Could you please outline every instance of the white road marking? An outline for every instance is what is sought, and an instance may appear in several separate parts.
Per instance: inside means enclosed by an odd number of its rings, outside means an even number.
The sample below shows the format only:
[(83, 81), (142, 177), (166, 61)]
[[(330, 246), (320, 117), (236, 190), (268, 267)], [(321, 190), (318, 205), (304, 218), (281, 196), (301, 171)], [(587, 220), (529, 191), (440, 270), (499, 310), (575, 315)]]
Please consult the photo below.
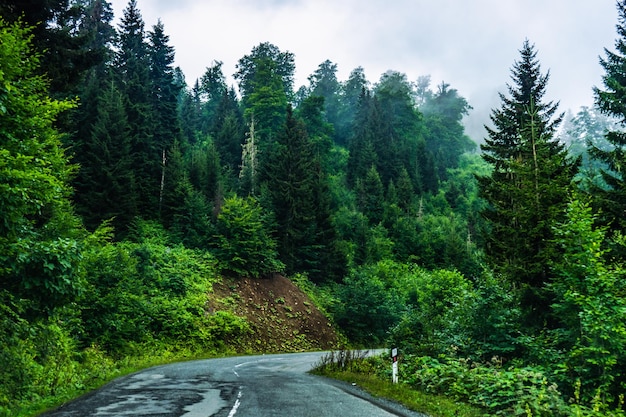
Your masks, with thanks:
[(242, 394), (242, 387), (240, 387), (239, 390), (235, 403), (228, 416), (229, 417), (234, 417), (241, 403), (240, 398), (241, 400)]

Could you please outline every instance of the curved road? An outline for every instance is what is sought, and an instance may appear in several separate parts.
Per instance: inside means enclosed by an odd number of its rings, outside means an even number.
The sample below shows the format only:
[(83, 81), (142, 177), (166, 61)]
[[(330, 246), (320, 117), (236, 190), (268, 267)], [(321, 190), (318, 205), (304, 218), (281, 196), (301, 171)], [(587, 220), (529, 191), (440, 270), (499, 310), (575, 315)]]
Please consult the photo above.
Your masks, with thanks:
[(301, 417), (350, 417), (387, 416), (424, 417), (391, 402), (374, 398), (352, 385), (312, 375), (307, 373), (325, 353), (311, 353), (239, 357), (185, 362), (155, 367), (115, 380), (102, 388), (79, 399), (43, 415), (47, 417), (123, 416), (200, 417), (261, 417), (278, 416)]

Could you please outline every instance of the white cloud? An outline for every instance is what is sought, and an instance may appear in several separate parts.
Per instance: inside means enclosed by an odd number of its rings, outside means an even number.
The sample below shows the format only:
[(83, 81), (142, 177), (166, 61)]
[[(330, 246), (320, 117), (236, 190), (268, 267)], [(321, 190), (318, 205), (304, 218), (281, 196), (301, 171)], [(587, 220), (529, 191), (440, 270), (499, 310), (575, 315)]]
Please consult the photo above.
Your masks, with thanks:
[[(339, 79), (345, 79), (353, 68), (362, 65), (370, 82), (376, 82), (381, 74), (389, 69), (405, 72), (410, 80), (430, 73), (434, 84), (445, 81), (467, 98), (478, 113), (487, 113), (482, 106), (495, 106), (500, 103), (482, 103), (483, 98), (493, 98), (510, 79), (510, 68), (519, 57), (519, 51), (525, 38), (535, 44), (543, 70), (552, 72), (546, 98), (561, 101), (562, 111), (592, 104), (592, 87), (601, 83), (602, 70), (597, 61), (605, 46), (612, 50), (616, 36), (617, 10), (611, 1), (567, 0), (476, 0), (463, 2), (458, 0), (176, 0), (137, 0), (148, 29), (161, 17), (176, 53), (176, 60), (191, 84), (215, 60), (223, 61), (225, 75), (233, 75), (237, 61), (261, 42), (269, 42), (296, 55), (296, 86), (303, 84), (320, 63), (328, 58), (339, 66)], [(126, 0), (112, 0), (117, 18), (126, 4)]]

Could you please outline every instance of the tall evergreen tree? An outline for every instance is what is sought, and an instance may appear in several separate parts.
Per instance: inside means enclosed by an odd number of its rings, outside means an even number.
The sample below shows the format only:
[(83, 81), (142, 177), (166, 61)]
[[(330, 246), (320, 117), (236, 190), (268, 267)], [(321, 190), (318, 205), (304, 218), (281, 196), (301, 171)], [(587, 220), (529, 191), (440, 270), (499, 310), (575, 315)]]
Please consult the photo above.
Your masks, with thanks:
[(154, 116), (153, 134), (151, 142), (152, 147), (156, 148), (162, 154), (161, 181), (159, 191), (159, 214), (162, 206), (167, 159), (167, 152), (173, 148), (174, 143), (179, 143), (182, 136), (182, 130), (178, 114), (178, 99), (181, 87), (176, 81), (173, 65), (174, 61), (174, 48), (168, 45), (169, 37), (165, 34), (163, 23), (159, 20), (148, 35), (150, 42), (148, 52), (150, 67), (151, 105)]
[(135, 194), (138, 204), (139, 216), (146, 218), (158, 218), (159, 201), (163, 162), (163, 148), (154, 141), (155, 127), (155, 118), (152, 95), (152, 87), (150, 75), (150, 59), (144, 31), (144, 22), (135, 0), (130, 0), (121, 20), (118, 51), (115, 64), (120, 89), (124, 95), (126, 112), (130, 129), (132, 159), (135, 181), (135, 189), (130, 191)]
[(603, 222), (609, 225), (613, 230), (626, 231), (626, 220), (624, 216), (624, 208), (626, 204), (626, 178), (624, 172), (626, 168), (626, 133), (623, 128), (626, 123), (626, 73), (624, 69), (626, 65), (626, 1), (620, 0), (617, 2), (618, 16), (618, 22), (616, 26), (618, 37), (615, 43), (616, 51), (610, 51), (605, 48), (606, 58), (601, 58), (600, 62), (605, 72), (603, 79), (604, 89), (594, 88), (596, 104), (603, 113), (615, 117), (619, 122), (619, 126), (608, 131), (605, 137), (611, 146), (607, 149), (590, 143), (590, 153), (592, 157), (606, 164), (607, 168), (600, 171), (606, 187), (597, 186), (593, 190), (599, 205), (602, 209)]
[[(290, 52), (283, 52), (276, 46), (268, 42), (264, 42), (253, 48), (250, 54), (243, 57), (238, 61), (237, 68), (237, 72), (233, 75), (239, 84), (239, 88), (244, 102), (244, 106), (248, 108), (247, 99), (259, 86), (258, 72), (260, 69), (267, 70), (267, 67), (260, 67), (261, 63), (268, 61), (273, 63), (271, 70), (280, 80), (282, 89), (285, 96), (290, 101), (293, 95), (293, 90), (295, 67), (294, 55)], [(268, 77), (265, 73), (261, 78)]]
[(493, 170), (489, 176), (478, 176), (480, 192), (490, 205), (483, 213), (489, 224), (486, 251), (489, 260), (494, 270), (516, 283), (524, 290), (524, 302), (530, 323), (539, 324), (544, 320), (547, 307), (544, 298), (546, 285), (550, 280), (550, 260), (556, 256), (553, 240), (553, 226), (562, 221), (573, 177), (576, 173), (578, 161), (568, 161), (566, 149), (553, 135), (563, 115), (555, 116), (558, 105), (552, 102), (544, 103), (543, 99), (549, 76), (542, 74), (534, 46), (525, 41), (520, 51), (521, 59), (515, 62), (511, 71), (513, 84), (508, 86), (510, 97), (500, 94), (502, 106), (491, 113), (492, 127), (487, 127), (488, 135), (482, 147), (484, 160), (492, 166)]
[(424, 141), (422, 129), (422, 116), (414, 103), (412, 86), (408, 81), (405, 74), (393, 71), (389, 71), (382, 75), (374, 90), (375, 97), (380, 104), (381, 117), (385, 124), (385, 130), (381, 131), (374, 142), (375, 148), (379, 158), (378, 171), (385, 187), (389, 184), (389, 180), (396, 180), (402, 167), (406, 168), (416, 185), (423, 174), (417, 164), (416, 157), (419, 144)]
[(328, 60), (326, 60), (318, 66), (317, 70), (307, 78), (310, 84), (310, 96), (317, 96), (323, 98), (323, 110), (324, 121), (330, 124), (333, 129), (333, 138), (336, 143), (342, 141), (336, 134), (340, 132), (336, 129), (340, 126), (340, 103), (341, 85), (337, 79), (337, 65)]
[(154, 133), (153, 140), (156, 146), (162, 149), (168, 149), (172, 147), (175, 141), (180, 140), (181, 134), (181, 127), (177, 112), (179, 94), (182, 87), (175, 78), (174, 59), (174, 48), (168, 45), (169, 37), (165, 34), (163, 23), (159, 21), (148, 34), (150, 42), (149, 47), (150, 76), (152, 92), (152, 105), (154, 113)]
[(378, 155), (376, 151), (375, 141), (381, 136), (384, 129), (382, 125), (383, 122), (378, 101), (373, 97), (369, 91), (364, 90), (360, 96), (358, 108), (354, 121), (354, 128), (349, 143), (349, 157), (347, 165), (347, 178), (349, 186), (354, 187), (358, 179), (364, 178), (372, 165), (378, 168), (379, 164)]
[(134, 189), (134, 179), (130, 149), (130, 127), (127, 120), (123, 102), (123, 97), (113, 82), (109, 81), (98, 101), (98, 115), (91, 129), (90, 137), (83, 147), (81, 157), (82, 165), (80, 173), (77, 179), (77, 185), (79, 193), (77, 197), (78, 209), (84, 220), (87, 227), (93, 230), (97, 228), (103, 221), (112, 219), (112, 224), (122, 237), (137, 213), (137, 203), (133, 194), (127, 192)]
[[(119, 233), (128, 223), (128, 217), (136, 216), (136, 205), (130, 201), (134, 198), (127, 192), (133, 189), (132, 175), (130, 163), (129, 130), (124, 105), (119, 90), (115, 84), (110, 66), (113, 53), (111, 49), (116, 36), (115, 30), (111, 24), (113, 17), (110, 4), (103, 0), (91, 1), (87, 19), (83, 23), (84, 29), (93, 34), (87, 47), (101, 51), (107, 59), (87, 71), (78, 93), (79, 105), (72, 113), (71, 128), (72, 134), (67, 137), (68, 148), (73, 155), (73, 160), (79, 167), (77, 174), (73, 179), (74, 201), (78, 213), (82, 215), (85, 225), (90, 229), (95, 229), (104, 220), (115, 217), (113, 224)], [(91, 198), (95, 195), (103, 196), (123, 191), (121, 196), (127, 196), (122, 205), (115, 197), (111, 202), (123, 212), (118, 212), (116, 208), (98, 198)], [(119, 179), (112, 180), (110, 176), (103, 173), (106, 169), (119, 175)], [(117, 168), (104, 166), (105, 161), (112, 162)], [(117, 158), (121, 161), (111, 160), (111, 153)], [(112, 147), (106, 151), (102, 150), (102, 146)], [(123, 166), (126, 171), (122, 173), (118, 169)]]
[(337, 144), (348, 147), (352, 131), (355, 126), (355, 120), (359, 107), (360, 97), (367, 91), (369, 91), (369, 84), (366, 78), (362, 67), (357, 67), (350, 72), (347, 82), (342, 83), (340, 94), (339, 118), (335, 125), (336, 139)]
[(375, 166), (372, 165), (364, 178), (357, 180), (356, 190), (357, 194), (357, 205), (360, 210), (369, 220), (371, 225), (375, 226), (382, 221), (384, 208), (382, 203), (385, 199), (383, 184)]
[(241, 165), (242, 151), (242, 147), (245, 141), (245, 124), (234, 87), (224, 91), (217, 106), (216, 113), (212, 130), (216, 148), (220, 156), (221, 161), (227, 172), (234, 178), (238, 173)]
[(424, 115), (424, 121), (426, 133), (426, 143), (435, 159), (439, 178), (446, 180), (448, 169), (457, 168), (462, 154), (473, 150), (476, 146), (465, 133), (462, 121), (463, 117), (468, 114), (471, 107), (464, 98), (459, 95), (456, 89), (450, 88), (449, 84), (443, 83), (438, 86), (436, 93), (427, 96), (421, 110)]
[(119, 236), (123, 236), (137, 212), (136, 196), (128, 191), (134, 189), (134, 176), (132, 169), (130, 130), (123, 102), (123, 97), (109, 76), (108, 86), (99, 84), (103, 90), (96, 104), (98, 110), (95, 121), (90, 127), (89, 136), (81, 146), (79, 158), (81, 167), (75, 181), (77, 210), (90, 230), (95, 230), (104, 220), (112, 220), (112, 224)]
[(192, 145), (197, 142), (199, 138), (203, 137), (202, 130), (202, 109), (203, 105), (202, 101), (199, 81), (196, 81), (191, 89), (184, 89), (179, 96), (179, 105), (178, 109), (179, 117), (182, 127), (182, 132), (183, 138), (182, 145), (188, 144)]
[(219, 108), (225, 95), (228, 91), (225, 77), (222, 70), (222, 61), (214, 61), (212, 66), (206, 68), (205, 72), (200, 79), (200, 90), (203, 100), (203, 115), (202, 132), (215, 136)]
[(303, 121), (295, 117), (292, 109), (289, 105), (284, 129), (277, 138), (277, 144), (269, 158), (269, 163), (265, 168), (265, 180), (275, 215), (277, 226), (278, 241), (280, 257), (285, 264), (288, 272), (302, 272), (319, 269), (321, 245), (330, 243), (319, 240), (321, 226), (317, 221), (320, 217), (328, 217), (315, 212), (323, 210), (328, 214), (329, 206), (318, 199), (328, 193), (318, 192), (324, 184), (320, 182), (320, 161), (316, 158)]
[(33, 49), (41, 55), (41, 65), (38, 71), (45, 72), (50, 80), (50, 88), (53, 95), (66, 97), (74, 94), (86, 71), (104, 61), (108, 52), (105, 48), (93, 47), (94, 40), (98, 37), (102, 26), (98, 24), (102, 15), (111, 13), (111, 5), (105, 0), (3, 0), (0, 4), (0, 15), (9, 22), (21, 21), (32, 28)]

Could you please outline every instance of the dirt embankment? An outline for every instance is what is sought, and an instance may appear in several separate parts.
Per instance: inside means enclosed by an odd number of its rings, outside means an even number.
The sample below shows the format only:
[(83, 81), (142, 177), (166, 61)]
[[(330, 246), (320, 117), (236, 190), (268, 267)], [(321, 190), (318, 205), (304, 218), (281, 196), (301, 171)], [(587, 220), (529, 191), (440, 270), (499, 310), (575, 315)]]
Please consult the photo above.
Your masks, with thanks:
[(327, 318), (319, 311), (306, 294), (285, 277), (280, 275), (275, 275), (269, 278), (254, 279), (248, 278), (226, 278), (218, 284), (214, 284), (210, 302), (213, 309), (230, 311), (238, 316), (245, 317), (250, 325), (252, 332), (244, 338), (244, 346), (240, 347), (242, 351), (267, 353), (335, 349), (339, 347), (341, 339)]

